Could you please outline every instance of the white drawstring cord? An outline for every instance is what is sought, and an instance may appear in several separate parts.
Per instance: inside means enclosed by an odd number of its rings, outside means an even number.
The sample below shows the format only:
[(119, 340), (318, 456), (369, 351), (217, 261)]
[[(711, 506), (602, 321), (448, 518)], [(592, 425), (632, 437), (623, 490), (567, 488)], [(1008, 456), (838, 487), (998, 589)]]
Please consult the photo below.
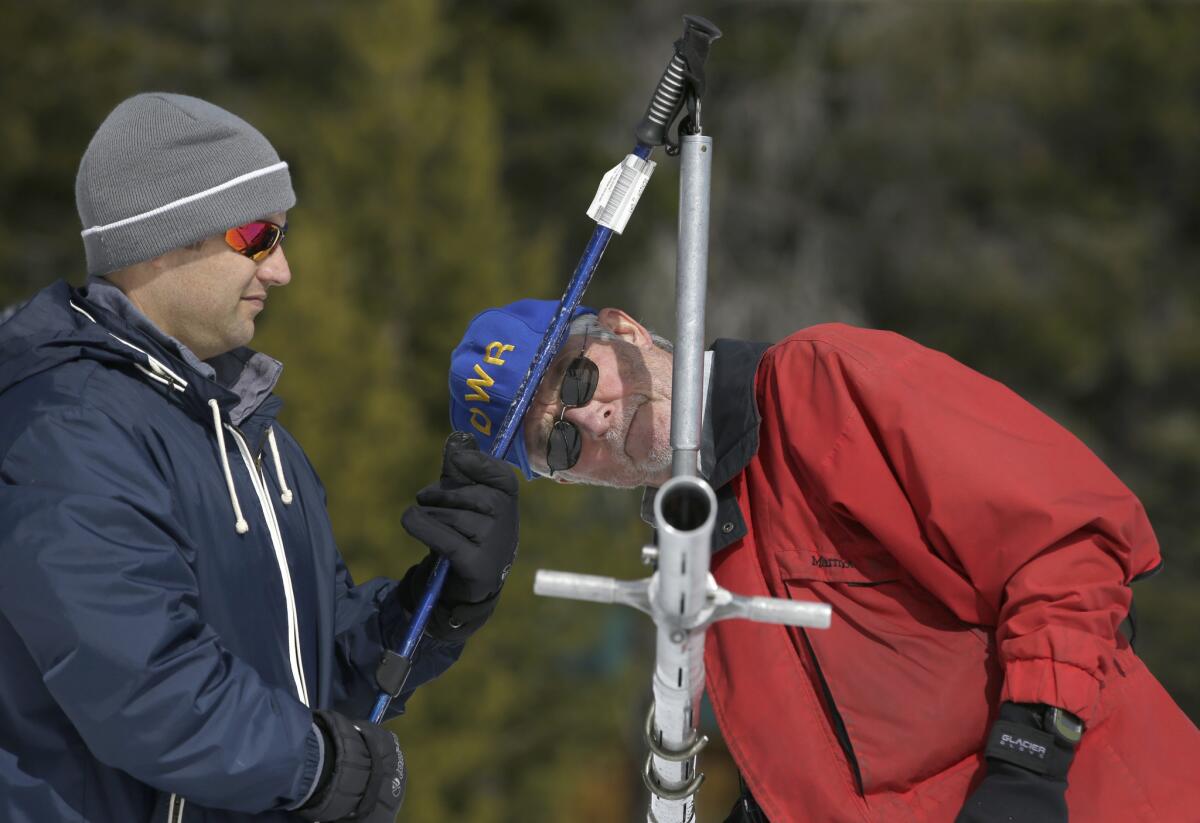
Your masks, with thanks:
[(235, 529), (238, 534), (245, 534), (249, 529), (248, 523), (244, 519), (236, 493), (228, 460), (223, 433), (219, 407), (216, 399), (210, 399), (207, 404), (212, 408), (214, 427), (218, 441), (222, 466), (230, 498), (236, 517)]
[(278, 482), (281, 492), (281, 500), (286, 505), (290, 505), (293, 499), (293, 493), (287, 486), (283, 471), (282, 463), (275, 436), (273, 430), (273, 426), (268, 429), (268, 441), (271, 449)]

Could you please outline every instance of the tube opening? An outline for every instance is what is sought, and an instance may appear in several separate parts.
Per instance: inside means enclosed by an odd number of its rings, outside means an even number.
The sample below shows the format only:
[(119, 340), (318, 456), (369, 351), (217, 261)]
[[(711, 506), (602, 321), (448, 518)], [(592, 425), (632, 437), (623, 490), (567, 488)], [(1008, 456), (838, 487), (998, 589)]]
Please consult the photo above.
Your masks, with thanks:
[(691, 485), (678, 485), (667, 490), (665, 496), (661, 502), (661, 514), (665, 524), (678, 531), (693, 531), (704, 525), (711, 513), (711, 498), (702, 487)]

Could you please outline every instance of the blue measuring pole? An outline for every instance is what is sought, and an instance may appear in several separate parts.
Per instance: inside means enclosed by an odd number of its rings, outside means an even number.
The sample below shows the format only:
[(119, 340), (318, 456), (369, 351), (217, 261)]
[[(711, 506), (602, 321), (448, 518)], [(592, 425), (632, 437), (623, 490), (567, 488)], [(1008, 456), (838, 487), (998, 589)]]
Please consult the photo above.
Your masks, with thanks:
[[(685, 93), (690, 90), (697, 99), (703, 88), (703, 68), (711, 41), (721, 36), (720, 30), (707, 19), (685, 14), (683, 37), (675, 43), (675, 52), (659, 80), (645, 114), (634, 131), (638, 141), (632, 153), (641, 160), (648, 160), (654, 147), (668, 143), (667, 132), (683, 106)], [(507, 452), (547, 368), (562, 345), (572, 316), (579, 305), (614, 231), (604, 225), (597, 225), (570, 280), (532, 362), (501, 425), (491, 450), (492, 457), (501, 457)], [(439, 557), (398, 652), (387, 651), (377, 673), (380, 692), (370, 718), (373, 723), (381, 722), (392, 699), (402, 692), (419, 641), (433, 607), (441, 593), (449, 568), (448, 560)]]
[[(592, 235), (560, 301), (559, 305), (500, 427), (491, 449), (492, 456), (501, 457), (507, 452), (546, 370), (560, 348), (568, 330), (571, 318), (580, 303), (614, 231), (598, 224)], [(434, 605), (439, 597), (449, 570), (449, 562), (443, 557), (436, 561), (428, 582), (399, 650), (386, 654), (378, 675), (381, 690), (371, 715), (371, 722), (377, 724), (381, 722), (393, 698), (402, 691), (418, 644)], [(653, 147), (638, 142), (632, 153), (643, 160), (649, 159)]]

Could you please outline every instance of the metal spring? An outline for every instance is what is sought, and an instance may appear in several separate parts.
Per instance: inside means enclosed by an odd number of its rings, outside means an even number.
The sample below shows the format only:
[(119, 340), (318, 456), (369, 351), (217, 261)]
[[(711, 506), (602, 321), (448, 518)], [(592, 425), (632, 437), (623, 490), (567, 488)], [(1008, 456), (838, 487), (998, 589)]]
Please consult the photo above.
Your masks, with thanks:
[(686, 86), (685, 74), (686, 64), (684, 58), (677, 54), (672, 59), (657, 87), (647, 113), (649, 119), (661, 126), (667, 126), (677, 110)]

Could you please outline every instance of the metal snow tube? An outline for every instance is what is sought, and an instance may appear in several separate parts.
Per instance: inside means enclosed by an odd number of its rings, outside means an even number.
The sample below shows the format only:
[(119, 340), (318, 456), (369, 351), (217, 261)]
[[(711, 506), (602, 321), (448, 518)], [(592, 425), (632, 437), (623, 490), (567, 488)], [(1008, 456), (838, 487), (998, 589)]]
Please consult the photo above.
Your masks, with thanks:
[(699, 474), (699, 457), (703, 403), (703, 361), (707, 275), (712, 138), (704, 135), (686, 135), (681, 137), (681, 164), (680, 205), (676, 278), (676, 336), (672, 383), (671, 444), (673, 449), (672, 472), (674, 476), (695, 476)]
[(694, 816), (694, 794), (704, 777), (696, 772), (696, 756), (708, 740), (696, 731), (704, 682), (704, 614), (708, 595), (707, 588), (710, 544), (716, 517), (716, 497), (706, 481), (694, 476), (676, 476), (661, 487), (655, 499), (654, 513), (658, 537), (658, 570), (650, 589), (651, 605), (657, 625), (655, 671), (652, 685), (654, 701), (647, 723), (647, 738), (650, 750), (643, 775), (652, 793), (648, 821), (691, 820)]

